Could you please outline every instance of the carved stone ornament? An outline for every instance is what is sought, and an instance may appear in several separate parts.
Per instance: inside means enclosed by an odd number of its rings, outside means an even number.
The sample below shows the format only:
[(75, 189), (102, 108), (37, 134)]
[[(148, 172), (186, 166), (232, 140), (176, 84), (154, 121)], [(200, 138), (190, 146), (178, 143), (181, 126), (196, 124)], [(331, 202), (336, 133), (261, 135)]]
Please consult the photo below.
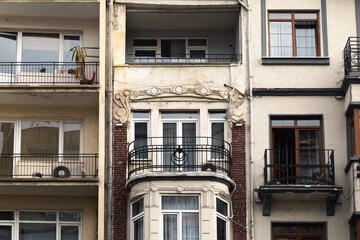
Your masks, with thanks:
[(146, 90), (146, 94), (150, 96), (157, 96), (163, 93), (163, 90), (162, 89), (157, 87), (152, 87), (154, 88), (150, 88)]
[(115, 104), (114, 115), (115, 120), (119, 121), (121, 123), (128, 123), (131, 114), (130, 105), (130, 99), (134, 99), (136, 97), (136, 93), (130, 90), (126, 89), (124, 89), (115, 94), (114, 99)]
[(206, 87), (203, 86), (195, 88), (195, 93), (202, 96), (207, 96), (211, 94), (212, 93), (211, 89), (210, 89)]
[(244, 97), (238, 91), (234, 89), (233, 91), (229, 92), (229, 106), (227, 118), (228, 121), (230, 126), (232, 126), (232, 123), (238, 122), (244, 118), (244, 114), (243, 109), (240, 108), (244, 101)]
[(171, 91), (171, 92), (176, 94), (179, 95), (186, 93), (188, 92), (186, 91), (188, 91), (186, 87), (180, 86), (176, 86), (172, 88)]

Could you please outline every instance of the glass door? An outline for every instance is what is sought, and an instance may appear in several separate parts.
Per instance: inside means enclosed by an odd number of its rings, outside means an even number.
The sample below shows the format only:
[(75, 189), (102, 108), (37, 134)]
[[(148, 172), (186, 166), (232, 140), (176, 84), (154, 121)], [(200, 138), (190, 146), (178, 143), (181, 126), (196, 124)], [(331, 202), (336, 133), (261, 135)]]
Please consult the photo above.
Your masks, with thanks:
[(14, 160), (13, 156), (14, 152), (14, 123), (12, 122), (0, 122), (0, 177), (12, 177), (13, 175), (13, 168), (15, 163)]

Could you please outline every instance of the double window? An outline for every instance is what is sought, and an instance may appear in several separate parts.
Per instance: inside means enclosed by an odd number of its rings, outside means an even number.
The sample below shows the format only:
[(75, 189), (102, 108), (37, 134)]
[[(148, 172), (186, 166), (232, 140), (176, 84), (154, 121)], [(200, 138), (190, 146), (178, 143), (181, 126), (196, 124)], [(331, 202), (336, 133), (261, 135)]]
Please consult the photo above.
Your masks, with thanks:
[(38, 211), (0, 211), (0, 238), (6, 240), (26, 240), (30, 239), (45, 240), (81, 240), (81, 212), (70, 212)]
[(80, 45), (80, 34), (47, 33), (35, 32), (0, 32), (0, 62), (72, 62), (72, 55), (68, 53), (70, 49), (75, 46)]
[(320, 56), (318, 16), (318, 12), (269, 12), (269, 53), (270, 57), (313, 57)]
[(312, 224), (302, 223), (298, 224), (286, 223), (277, 223), (272, 225), (272, 239), (275, 240), (325, 240), (325, 225), (323, 224), (315, 224), (317, 223)]
[(162, 196), (161, 201), (162, 201), (161, 206), (163, 233), (163, 240), (175, 240), (179, 239), (184, 240), (199, 240), (200, 231), (199, 226), (199, 196)]
[(157, 62), (166, 63), (174, 63), (197, 62), (205, 62), (207, 53), (207, 45), (208, 47), (207, 39), (201, 38), (194, 38), (189, 39), (133, 39), (134, 63), (153, 63)]

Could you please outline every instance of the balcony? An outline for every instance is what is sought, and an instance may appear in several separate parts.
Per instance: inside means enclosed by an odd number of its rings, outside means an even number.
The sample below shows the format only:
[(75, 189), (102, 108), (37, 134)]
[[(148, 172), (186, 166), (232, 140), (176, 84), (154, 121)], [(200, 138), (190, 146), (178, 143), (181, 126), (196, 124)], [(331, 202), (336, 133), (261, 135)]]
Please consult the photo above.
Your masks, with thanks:
[[(98, 76), (99, 62), (89, 62), (82, 64), (71, 62), (0, 62), (0, 85), (79, 85), (84, 84), (89, 85), (98, 84)], [(81, 80), (76, 74), (77, 71), (82, 71)]]
[(292, 200), (304, 200), (308, 199), (317, 200), (323, 200), (326, 196), (326, 203), (327, 215), (331, 216), (334, 215), (334, 207), (339, 195), (342, 191), (342, 187), (335, 186), (334, 149), (319, 149), (306, 148), (302, 149), (266, 149), (264, 155), (264, 185), (259, 187), (258, 194), (263, 203), (263, 216), (270, 216), (270, 211), (271, 199)]
[(98, 175), (98, 154), (46, 154), (42, 155), (36, 154), (37, 155), (29, 154), (14, 154), (12, 155), (0, 155), (0, 181), (14, 181), (18, 179), (24, 179), (32, 181), (60, 180), (70, 180), (80, 179), (84, 180), (97, 179)]
[(182, 173), (181, 177), (186, 177), (186, 173), (195, 176), (199, 173), (208, 173), (212, 176), (219, 176), (231, 178), (231, 169), (232, 165), (231, 154), (231, 147), (229, 143), (225, 141), (206, 137), (189, 138), (185, 137), (180, 138), (176, 137), (152, 137), (150, 138), (142, 139), (131, 142), (128, 147), (128, 178), (130, 179), (140, 175), (148, 176), (154, 173), (157, 176), (177, 177), (177, 173)]
[(360, 76), (360, 38), (358, 37), (349, 37), (345, 47), (344, 50), (344, 64), (345, 76), (353, 75)]

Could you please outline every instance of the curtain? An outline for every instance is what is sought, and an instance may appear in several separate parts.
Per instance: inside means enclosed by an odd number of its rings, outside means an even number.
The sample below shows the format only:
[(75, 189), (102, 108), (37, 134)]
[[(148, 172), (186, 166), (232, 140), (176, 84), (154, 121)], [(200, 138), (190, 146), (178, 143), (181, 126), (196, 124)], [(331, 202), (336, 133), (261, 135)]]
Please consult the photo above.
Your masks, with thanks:
[(141, 218), (140, 218), (135, 221), (134, 222), (134, 240), (143, 240), (144, 230), (144, 221), (142, 216)]
[(164, 221), (163, 239), (166, 240), (177, 240), (177, 214), (165, 214), (163, 219)]
[(163, 196), (162, 199), (162, 210), (198, 210), (199, 208), (199, 206), (198, 197), (194, 196)]
[(199, 238), (199, 218), (198, 213), (183, 213), (182, 216), (182, 240), (198, 240)]
[(274, 57), (275, 56), (293, 56), (292, 35), (292, 23), (290, 22), (270, 22), (269, 26), (270, 30), (270, 56)]

